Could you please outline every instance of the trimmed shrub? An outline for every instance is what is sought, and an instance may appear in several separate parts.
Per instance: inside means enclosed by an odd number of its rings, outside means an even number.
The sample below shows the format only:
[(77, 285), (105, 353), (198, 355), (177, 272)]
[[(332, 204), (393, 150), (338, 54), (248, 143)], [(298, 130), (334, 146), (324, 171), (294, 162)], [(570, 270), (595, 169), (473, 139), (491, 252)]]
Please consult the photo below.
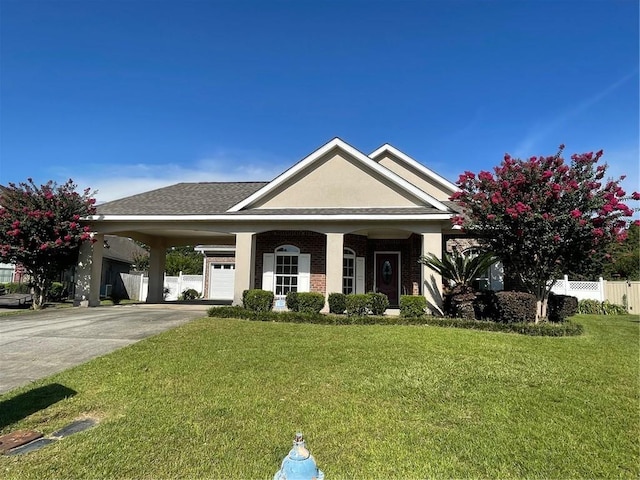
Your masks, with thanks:
[(299, 311), (299, 309), (298, 292), (292, 291), (291, 291), (287, 293), (285, 303), (286, 301), (286, 307), (291, 311)]
[(536, 300), (535, 295), (523, 292), (502, 291), (496, 293), (496, 306), (497, 314), (496, 321), (504, 323), (518, 323), (535, 322), (536, 314)]
[(248, 290), (244, 299), (244, 307), (255, 312), (266, 312), (271, 311), (273, 307), (274, 297), (273, 292), (259, 289), (251, 289), (253, 290)]
[(249, 291), (250, 290), (243, 290), (242, 297), (242, 306), (243, 308), (247, 308), (246, 298)]
[(27, 294), (31, 293), (31, 285), (27, 283), (8, 282), (4, 284), (6, 294), (7, 293), (12, 293)]
[(372, 292), (367, 294), (369, 299), (368, 307), (372, 315), (384, 315), (385, 311), (389, 306), (389, 302), (388, 298), (385, 294), (381, 293), (376, 293)]
[(421, 318), (425, 315), (427, 306), (427, 302), (425, 296), (404, 295), (400, 295), (400, 316), (403, 318)]
[(62, 283), (58, 282), (53, 282), (49, 290), (48, 296), (51, 301), (57, 302), (61, 301), (66, 298), (68, 293), (66, 289)]
[(302, 313), (306, 313), (317, 314), (321, 311), (324, 306), (325, 302), (325, 298), (323, 294), (316, 292), (298, 292), (297, 296), (298, 302), (298, 311)]
[(485, 291), (477, 293), (473, 303), (475, 318), (479, 320), (488, 320), (497, 318), (497, 304), (496, 293), (492, 291)]
[(193, 289), (187, 289), (182, 292), (182, 293), (180, 297), (181, 300), (194, 300), (199, 298), (200, 294), (197, 290)]
[(569, 317), (575, 315), (578, 311), (578, 301), (576, 297), (564, 295), (555, 294), (551, 292), (548, 297), (547, 308), (547, 316), (550, 322), (563, 322)]
[(369, 295), (365, 294), (347, 294), (346, 297), (346, 314), (349, 316), (364, 316), (368, 314), (369, 310)]
[(329, 309), (330, 313), (339, 314), (343, 314), (346, 309), (346, 295), (342, 293), (329, 293), (328, 299)]

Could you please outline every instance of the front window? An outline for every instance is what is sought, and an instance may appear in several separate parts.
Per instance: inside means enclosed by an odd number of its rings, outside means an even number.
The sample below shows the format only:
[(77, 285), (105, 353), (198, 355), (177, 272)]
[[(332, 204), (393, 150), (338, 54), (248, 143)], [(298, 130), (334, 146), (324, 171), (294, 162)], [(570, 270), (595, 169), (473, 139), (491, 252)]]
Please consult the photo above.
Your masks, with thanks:
[(280, 296), (284, 296), (291, 291), (298, 292), (299, 254), (300, 252), (298, 248), (290, 245), (286, 245), (276, 249), (275, 254), (275, 295)]
[(355, 254), (352, 250), (348, 249), (344, 249), (343, 258), (343, 294), (350, 294), (355, 293)]

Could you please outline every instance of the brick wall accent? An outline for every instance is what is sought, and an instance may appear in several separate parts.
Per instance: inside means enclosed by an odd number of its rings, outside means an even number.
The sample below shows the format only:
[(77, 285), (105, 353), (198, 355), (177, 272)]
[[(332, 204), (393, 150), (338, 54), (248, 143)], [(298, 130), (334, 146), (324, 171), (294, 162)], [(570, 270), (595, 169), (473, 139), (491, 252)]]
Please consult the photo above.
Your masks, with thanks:
[(476, 248), (480, 246), (478, 239), (467, 237), (455, 237), (453, 238), (447, 238), (445, 241), (445, 248), (446, 252), (451, 253), (454, 251), (460, 252), (464, 252), (471, 248)]
[(362, 235), (350, 234), (345, 234), (343, 240), (344, 248), (348, 248), (352, 249), (357, 257), (365, 257), (367, 252), (367, 237)]
[(311, 255), (310, 287), (312, 292), (316, 292), (325, 293), (326, 285), (326, 236), (320, 233), (309, 231), (287, 231), (280, 230), (260, 233), (256, 237), (256, 264), (254, 282), (254, 288), (262, 288), (263, 262), (263, 253), (273, 253), (277, 247), (284, 245), (292, 245), (300, 249), (300, 253)]
[[(399, 251), (401, 258), (401, 294), (418, 294), (422, 293), (421, 278), (421, 268), (418, 262), (421, 252), (421, 235), (413, 234), (407, 239), (369, 239), (364, 235), (346, 234), (344, 238), (344, 247), (352, 249), (358, 257), (365, 257), (366, 272), (365, 283), (365, 291), (372, 291), (374, 279), (374, 252), (379, 251)], [(310, 231), (287, 231), (279, 230), (260, 233), (256, 237), (256, 261), (254, 283), (252, 288), (262, 288), (263, 260), (263, 253), (273, 253), (277, 247), (284, 245), (292, 245), (300, 249), (300, 253), (311, 254), (311, 273), (310, 277), (311, 291), (325, 293), (326, 287), (326, 235)]]

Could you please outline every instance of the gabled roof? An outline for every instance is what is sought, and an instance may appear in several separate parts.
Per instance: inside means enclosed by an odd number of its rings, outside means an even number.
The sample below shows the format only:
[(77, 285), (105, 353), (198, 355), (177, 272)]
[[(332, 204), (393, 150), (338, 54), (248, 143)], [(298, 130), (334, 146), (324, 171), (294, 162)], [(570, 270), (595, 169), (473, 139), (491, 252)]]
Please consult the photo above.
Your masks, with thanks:
[(393, 184), (400, 190), (411, 196), (441, 212), (449, 211), (446, 205), (385, 167), (376, 162), (366, 155), (340, 139), (336, 137), (312, 153), (270, 182), (230, 208), (227, 212), (237, 212), (251, 207), (284, 187), (287, 182), (305, 170), (310, 168), (322, 159), (324, 155), (336, 148), (345, 152), (365, 169), (375, 172)]
[(97, 215), (209, 215), (222, 214), (238, 202), (265, 186), (268, 182), (205, 182), (201, 183), (181, 183), (105, 203), (97, 206)]
[(134, 264), (136, 256), (144, 255), (146, 251), (131, 239), (129, 238), (112, 235), (105, 235), (104, 240), (104, 244), (103, 257), (109, 259), (130, 264)]
[(372, 159), (374, 159), (382, 155), (386, 152), (390, 153), (410, 167), (426, 176), (447, 189), (455, 192), (459, 190), (457, 186), (436, 173), (396, 148), (387, 143), (377, 149), (368, 156)]

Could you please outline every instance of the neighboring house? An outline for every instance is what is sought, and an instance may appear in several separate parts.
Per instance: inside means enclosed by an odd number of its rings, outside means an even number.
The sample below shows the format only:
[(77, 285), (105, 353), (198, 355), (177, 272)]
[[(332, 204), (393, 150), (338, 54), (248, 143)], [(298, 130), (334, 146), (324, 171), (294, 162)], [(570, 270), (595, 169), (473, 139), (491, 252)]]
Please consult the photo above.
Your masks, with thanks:
[(111, 235), (104, 235), (101, 275), (100, 290), (100, 295), (106, 297), (114, 295), (125, 298), (127, 294), (120, 273), (130, 273), (136, 258), (143, 256), (147, 253), (143, 248), (130, 238)]
[(19, 283), (23, 281), (26, 277), (26, 273), (22, 265), (17, 265), (9, 263), (0, 263), (0, 284), (5, 283)]
[[(161, 302), (166, 249), (171, 246), (200, 245), (205, 256), (205, 296), (210, 297), (233, 297), (234, 304), (240, 304), (244, 289), (257, 288), (273, 291), (280, 302), (289, 291), (339, 292), (352, 293), (374, 291), (386, 293), (391, 305), (397, 307), (401, 294), (424, 295), (435, 312), (441, 304), (442, 280), (427, 267), (418, 263), (419, 256), (430, 252), (440, 257), (446, 236), (452, 234), (450, 218), (454, 215), (454, 204), (447, 199), (458, 189), (455, 185), (387, 143), (367, 156), (337, 137), (319, 148), (270, 182), (182, 183), (99, 205), (95, 215), (87, 219), (98, 239), (105, 234), (129, 237), (146, 243), (150, 248), (148, 302)], [(81, 257), (76, 298), (95, 306), (98, 300), (100, 271), (96, 260), (105, 254), (99, 240), (92, 247), (85, 245)]]

